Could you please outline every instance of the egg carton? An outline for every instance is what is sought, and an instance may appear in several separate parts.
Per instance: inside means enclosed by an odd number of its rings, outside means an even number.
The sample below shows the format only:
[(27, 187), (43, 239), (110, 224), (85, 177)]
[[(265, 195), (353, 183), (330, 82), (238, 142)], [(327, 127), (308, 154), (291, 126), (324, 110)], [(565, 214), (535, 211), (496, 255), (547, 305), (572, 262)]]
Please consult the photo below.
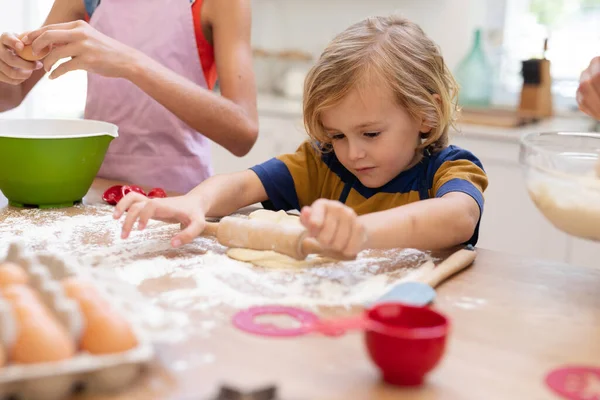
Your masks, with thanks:
[[(0, 400), (17, 398), (27, 400), (59, 400), (67, 397), (74, 392), (115, 392), (123, 389), (133, 383), (143, 371), (145, 366), (154, 358), (154, 349), (150, 340), (134, 319), (124, 313), (130, 324), (137, 339), (138, 346), (125, 352), (112, 354), (100, 355), (79, 351), (70, 359), (60, 361), (35, 364), (19, 364), (9, 363), (0, 368)], [(77, 302), (67, 297), (60, 282), (64, 278), (74, 276), (85, 278), (85, 273), (80, 269), (75, 268), (76, 263), (70, 262), (65, 258), (50, 254), (42, 254), (34, 256), (27, 254), (22, 244), (17, 242), (10, 245), (5, 260), (0, 259), (0, 263), (5, 261), (12, 262), (22, 267), (29, 276), (29, 285), (38, 292), (40, 298), (64, 326), (76, 342), (81, 337), (85, 324), (85, 320)], [(8, 302), (0, 296), (0, 341), (6, 350), (16, 341), (18, 328), (12, 308)], [(88, 281), (94, 283), (99, 293), (117, 310), (121, 311), (118, 297), (94, 280)]]

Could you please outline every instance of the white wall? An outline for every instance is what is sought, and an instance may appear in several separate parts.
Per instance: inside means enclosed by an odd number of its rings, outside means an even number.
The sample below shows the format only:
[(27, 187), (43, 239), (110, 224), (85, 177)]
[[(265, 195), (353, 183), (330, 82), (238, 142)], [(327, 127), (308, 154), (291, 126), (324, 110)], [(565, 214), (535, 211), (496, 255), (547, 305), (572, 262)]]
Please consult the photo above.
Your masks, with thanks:
[(454, 68), (470, 47), (474, 28), (484, 26), (489, 27), (495, 23), (500, 24), (502, 16), (498, 9), (489, 7), (487, 3), (502, 4), (501, 0), (320, 0), (253, 0), (253, 45), (270, 50), (279, 50), (287, 48), (295, 48), (307, 51), (317, 56), (332, 38), (351, 24), (371, 15), (385, 15), (396, 12), (419, 24), (430, 37), (439, 45), (450, 68)]
[[(316, 57), (333, 37), (352, 23), (371, 15), (398, 13), (418, 23), (441, 48), (447, 63), (452, 70), (470, 48), (474, 28), (482, 26), (489, 28), (501, 26), (502, 13), (489, 5), (504, 4), (504, 0), (297, 0), (252, 0), (253, 12), (253, 46), (271, 50), (298, 49), (308, 51)], [(0, 115), (5, 117), (77, 117), (83, 109), (85, 97), (85, 73), (80, 71), (66, 75), (55, 81), (42, 80), (21, 107), (14, 111)], [(0, 31), (22, 32), (40, 26), (54, 0), (0, 0)], [(255, 65), (258, 80), (266, 72), (268, 79), (276, 79), (273, 72)]]

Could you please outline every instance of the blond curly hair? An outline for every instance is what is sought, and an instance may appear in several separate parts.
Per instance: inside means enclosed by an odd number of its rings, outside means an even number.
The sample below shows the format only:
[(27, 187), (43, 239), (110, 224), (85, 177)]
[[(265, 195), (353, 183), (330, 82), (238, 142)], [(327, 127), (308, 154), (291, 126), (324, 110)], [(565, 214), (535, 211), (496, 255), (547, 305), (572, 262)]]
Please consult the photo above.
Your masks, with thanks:
[(325, 131), (321, 121), (323, 111), (338, 104), (365, 76), (377, 76), (391, 88), (399, 105), (406, 109), (411, 117), (417, 119), (424, 118), (432, 129), (426, 133), (421, 133), (421, 142), (416, 149), (419, 156), (426, 149), (433, 153), (440, 151), (448, 145), (448, 135), (449, 127), (454, 125), (457, 112), (458, 85), (446, 64), (437, 45), (429, 38), (417, 24), (399, 16), (371, 17), (354, 24), (334, 38), (308, 73), (304, 85), (303, 108), (305, 129), (321, 151), (331, 150), (331, 140)]

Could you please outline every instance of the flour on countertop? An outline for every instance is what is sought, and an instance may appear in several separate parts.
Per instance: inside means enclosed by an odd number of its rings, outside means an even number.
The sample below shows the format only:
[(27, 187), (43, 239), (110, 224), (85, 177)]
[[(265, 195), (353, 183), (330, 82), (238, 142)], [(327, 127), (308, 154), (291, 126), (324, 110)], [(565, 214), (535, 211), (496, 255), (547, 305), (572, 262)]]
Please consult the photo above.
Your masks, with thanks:
[[(133, 231), (129, 239), (120, 240), (121, 222), (112, 218), (113, 207), (106, 205), (78, 205), (71, 209), (53, 210), (26, 209), (22, 210), (10, 208), (0, 211), (0, 256), (5, 254), (10, 241), (18, 239), (33, 251), (70, 255), (83, 269), (89, 267), (95, 278), (117, 286), (121, 282), (136, 287), (143, 295), (133, 302), (146, 307), (142, 312), (149, 319), (148, 323), (165, 323), (157, 310), (169, 310), (178, 327), (189, 323), (189, 312), (197, 312), (202, 315), (218, 306), (240, 308), (263, 304), (284, 304), (312, 308), (323, 306), (355, 306), (374, 300), (429, 258), (429, 254), (417, 250), (363, 251), (356, 260), (331, 264), (321, 264), (311, 268), (296, 270), (264, 269), (231, 259), (225, 255), (226, 248), (218, 244), (214, 238), (199, 237), (193, 243), (178, 249), (171, 248), (170, 239), (178, 230), (180, 226), (151, 220), (145, 231)], [(206, 330), (215, 321), (200, 320)]]

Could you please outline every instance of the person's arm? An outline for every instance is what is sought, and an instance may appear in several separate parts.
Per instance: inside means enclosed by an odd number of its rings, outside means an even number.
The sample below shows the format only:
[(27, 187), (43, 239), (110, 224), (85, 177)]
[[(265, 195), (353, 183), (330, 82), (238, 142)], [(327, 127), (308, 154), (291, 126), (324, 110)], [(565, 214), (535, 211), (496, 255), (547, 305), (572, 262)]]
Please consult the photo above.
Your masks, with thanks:
[(469, 241), (473, 235), (480, 217), (480, 209), (478, 204), (470, 195), (459, 192), (450, 192), (440, 198), (424, 200), (386, 210), (358, 216), (351, 208), (337, 201), (320, 199), (310, 206), (302, 209), (300, 220), (311, 236), (316, 238), (323, 247), (337, 251), (350, 256), (354, 256), (365, 249), (415, 248), (425, 250), (435, 250), (448, 248)]
[(359, 223), (364, 224), (366, 235), (366, 241), (363, 248), (377, 248), (381, 249), (394, 248), (412, 248), (428, 250), (435, 250), (447, 248), (467, 242), (472, 236), (480, 217), (480, 210), (476, 201), (469, 195), (459, 192), (451, 192), (440, 198), (428, 199), (392, 209), (368, 214), (358, 217)]
[(124, 45), (100, 33), (82, 21), (48, 26), (30, 33), (24, 42), (31, 43), (34, 51), (40, 51), (49, 45), (60, 44), (44, 60), (44, 66), (47, 71), (60, 59), (72, 57), (70, 61), (61, 64), (49, 77), (54, 79), (69, 71), (80, 69), (110, 77), (124, 78), (129, 80), (172, 112), (185, 123), (238, 156), (246, 155), (255, 143), (258, 133), (255, 86), (251, 60), (250, 33), (251, 16), (249, 0), (214, 2), (227, 4), (218, 6), (218, 11), (213, 12), (213, 34), (217, 67), (221, 81), (223, 96), (218, 95), (194, 83), (172, 71), (141, 52)]
[(433, 160), (431, 193), (433, 198), (359, 216), (352, 209), (337, 201), (319, 199), (312, 206), (303, 208), (300, 221), (307, 227), (309, 234), (317, 239), (323, 247), (352, 256), (367, 248), (416, 248), (426, 250), (436, 250), (466, 243), (474, 245), (477, 240), (479, 223), (484, 203), (483, 193), (488, 185), (487, 177), (479, 160), (469, 152), (452, 146), (442, 152)]
[(250, 42), (251, 28), (251, 12), (250, 1), (246, 0), (223, 1), (217, 0), (205, 0), (203, 11), (211, 25), (214, 49), (221, 96), (191, 84), (171, 71), (155, 63), (137, 62), (126, 77), (192, 127), (237, 156), (244, 156), (250, 151), (258, 136), (258, 117), (256, 107), (256, 92), (254, 75), (252, 65), (252, 54)]
[(590, 65), (582, 73), (580, 79), (580, 83), (577, 91), (576, 98), (580, 109), (590, 116), (600, 121), (600, 57), (595, 57), (590, 63)]
[[(229, 100), (228, 107), (234, 107), (242, 120), (239, 123), (244, 133), (242, 148), (238, 155), (247, 153), (252, 147), (258, 137), (258, 119), (256, 86), (253, 65), (251, 41), (251, 2), (247, 0), (204, 0), (202, 11), (210, 28), (210, 38), (214, 48), (217, 73), (221, 97)], [(229, 149), (236, 147), (235, 142), (240, 139), (228, 133), (227, 129), (220, 124), (214, 127), (220, 132), (224, 142), (215, 141)]]
[(219, 217), (228, 215), (244, 207), (267, 200), (268, 198), (265, 188), (256, 173), (251, 170), (247, 170), (237, 173), (221, 175), (216, 175), (203, 182), (186, 195), (193, 199), (207, 217)]
[(481, 163), (473, 154), (463, 149), (451, 146), (434, 156), (432, 162), (433, 172), (431, 194), (433, 198), (401, 206), (387, 211), (379, 212), (359, 217), (365, 226), (367, 234), (367, 246), (377, 248), (404, 247), (432, 250), (441, 249), (465, 243), (475, 244), (477, 240), (479, 222), (484, 206), (483, 194), (489, 183)]
[(251, 28), (251, 17), (250, 2), (246, 0), (222, 1), (206, 0), (202, 11), (208, 14), (212, 29), (212, 36), (221, 96), (189, 83), (164, 67), (145, 63), (136, 63), (128, 79), (169, 109), (186, 123), (237, 156), (243, 156), (250, 151), (258, 136), (258, 117), (256, 107), (256, 92), (254, 75), (252, 65), (252, 54), (250, 42)]
[(221, 216), (228, 215), (241, 208), (267, 199), (267, 194), (258, 176), (251, 169), (238, 173), (214, 176), (208, 179), (184, 196), (165, 198), (150, 199), (138, 193), (132, 192), (125, 196), (117, 205), (114, 212), (114, 218), (118, 220), (127, 210), (127, 215), (123, 224), (121, 237), (124, 239), (128, 237), (136, 221), (140, 230), (144, 229), (150, 219), (154, 219), (174, 223), (179, 223), (185, 228), (171, 239), (172, 246), (177, 247), (190, 242), (204, 231), (206, 216)]
[(172, 239), (172, 245), (176, 247), (191, 241), (204, 230), (206, 216), (215, 217), (226, 216), (246, 206), (269, 200), (270, 205), (278, 209), (298, 208), (302, 201), (312, 198), (312, 193), (319, 191), (320, 174), (318, 156), (310, 144), (306, 142), (299, 146), (297, 152), (271, 159), (248, 170), (236, 173), (211, 177), (184, 196), (161, 199), (149, 199), (140, 194), (131, 192), (118, 203), (113, 216), (118, 220), (127, 210), (127, 216), (123, 224), (122, 237), (127, 238), (137, 220), (139, 229), (144, 229), (150, 218), (173, 223), (179, 223), (186, 228)]
[[(36, 70), (36, 63), (23, 60), (13, 53), (17, 46), (23, 46), (23, 43), (13, 34), (5, 33), (1, 36), (0, 43), (0, 62), (17, 69), (10, 72), (12, 76), (8, 83), (1, 76), (7, 77), (7, 75), (2, 73), (2, 68), (0, 65), (0, 112), (8, 111), (19, 106), (28, 94), (44, 75), (45, 71), (41, 66)], [(62, 23), (84, 18), (85, 16), (85, 8), (83, 0), (55, 0), (53, 5), (43, 25)]]

